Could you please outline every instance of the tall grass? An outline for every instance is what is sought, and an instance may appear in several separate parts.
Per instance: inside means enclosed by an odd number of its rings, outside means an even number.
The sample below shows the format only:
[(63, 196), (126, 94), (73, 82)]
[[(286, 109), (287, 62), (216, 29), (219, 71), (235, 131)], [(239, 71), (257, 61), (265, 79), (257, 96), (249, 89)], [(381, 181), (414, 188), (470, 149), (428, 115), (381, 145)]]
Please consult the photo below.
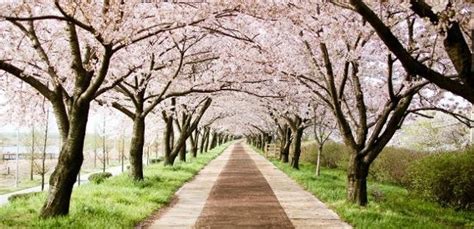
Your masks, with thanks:
[(231, 143), (227, 143), (195, 158), (190, 158), (189, 163), (178, 162), (172, 167), (166, 167), (161, 163), (145, 167), (144, 172), (145, 177), (144, 181), (136, 182), (129, 178), (126, 173), (109, 179), (100, 184), (94, 184), (90, 183), (79, 187), (74, 190), (71, 203), (70, 212), (68, 216), (44, 220), (37, 217), (46, 196), (44, 193), (27, 198), (15, 200), (11, 203), (0, 208), (0, 228), (12, 227), (19, 228), (29, 227), (42, 228), (129, 228), (134, 226), (170, 201), (173, 195), (185, 182), (189, 180), (209, 162), (221, 153)]

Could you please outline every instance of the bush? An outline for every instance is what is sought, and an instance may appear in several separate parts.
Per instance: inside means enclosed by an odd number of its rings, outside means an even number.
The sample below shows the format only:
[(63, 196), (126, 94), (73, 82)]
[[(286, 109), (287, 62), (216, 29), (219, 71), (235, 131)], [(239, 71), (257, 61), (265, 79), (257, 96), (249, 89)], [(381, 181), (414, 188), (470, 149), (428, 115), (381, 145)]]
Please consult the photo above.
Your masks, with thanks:
[(386, 147), (375, 160), (371, 166), (369, 173), (370, 178), (378, 181), (389, 182), (404, 186), (407, 186), (408, 182), (407, 177), (407, 169), (412, 162), (416, 161), (421, 159), (427, 155), (427, 153), (423, 152), (414, 151), (402, 148)]
[(8, 197), (8, 201), (11, 201), (9, 202), (19, 199), (23, 199), (38, 195), (39, 194), (43, 192), (29, 192), (31, 193), (26, 193), (14, 194)]
[(162, 157), (151, 159), (149, 160), (150, 164), (155, 164), (160, 162), (163, 161), (163, 158)]
[[(374, 180), (393, 183), (406, 186), (408, 182), (407, 179), (407, 169), (410, 163), (420, 159), (427, 155), (427, 153), (410, 150), (402, 148), (386, 147), (372, 164), (369, 171), (369, 178)], [(328, 168), (332, 168), (347, 169), (350, 154), (349, 153), (349, 148), (343, 144), (329, 141), (325, 144), (323, 152), (321, 156), (321, 166)], [(312, 142), (306, 142), (302, 147), (302, 161), (308, 162), (314, 164), (316, 163), (317, 145), (313, 140)]]
[(414, 193), (428, 199), (436, 201), (444, 206), (452, 206), (457, 208), (474, 209), (474, 148), (463, 152), (441, 153), (435, 154), (415, 162), (410, 165), (408, 170), (409, 174), (409, 190)]
[(108, 172), (101, 172), (99, 173), (91, 174), (88, 179), (91, 182), (96, 184), (100, 184), (101, 183), (105, 180), (110, 177), (112, 177), (112, 174)]
[[(338, 143), (334, 142), (327, 142), (324, 146), (323, 152), (321, 155), (321, 166), (329, 168), (340, 168), (344, 169), (347, 168), (347, 164), (349, 159), (349, 149), (343, 144)], [(301, 160), (307, 162), (314, 164), (316, 163), (317, 155), (317, 143), (313, 141), (305, 143), (302, 147), (302, 153)]]

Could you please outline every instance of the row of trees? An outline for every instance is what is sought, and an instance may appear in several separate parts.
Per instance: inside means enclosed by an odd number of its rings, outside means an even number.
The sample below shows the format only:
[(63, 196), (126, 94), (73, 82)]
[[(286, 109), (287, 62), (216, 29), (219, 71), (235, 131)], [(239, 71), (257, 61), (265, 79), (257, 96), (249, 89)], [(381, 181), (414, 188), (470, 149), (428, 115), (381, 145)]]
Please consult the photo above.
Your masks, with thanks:
[[(461, 3), (442, 4), (437, 12), (423, 0), (400, 4), (394, 4), (387, 1), (375, 4), (367, 4), (362, 1), (350, 1), (346, 4), (335, 0), (332, 4), (305, 3), (290, 5), (286, 10), (291, 14), (288, 22), (280, 17), (275, 25), (284, 27), (285, 36), (290, 39), (270, 44), (267, 48), (273, 56), (279, 56), (283, 59), (273, 58), (272, 66), (281, 65), (275, 69), (280, 76), (280, 81), (293, 82), (293, 92), (285, 92), (287, 97), (278, 102), (261, 102), (268, 108), (266, 126), (260, 126), (246, 135), (248, 141), (262, 149), (271, 140), (268, 136), (276, 136), (280, 143), (280, 159), (284, 162), (290, 162), (292, 167), (297, 169), (301, 150), (301, 139), (305, 128), (314, 125), (314, 134), (320, 150), (334, 130), (351, 152), (347, 175), (347, 200), (362, 205), (367, 205), (367, 178), (371, 165), (404, 122), (417, 116), (430, 117), (425, 111), (432, 110), (448, 113), (469, 127), (474, 124), (467, 114), (472, 102), (472, 86), (469, 79), (472, 78), (471, 56), (467, 42), (472, 39), (467, 32), (466, 5)], [(467, 100), (457, 98), (446, 101), (453, 96), (440, 89), (445, 89)], [(287, 55), (292, 57), (291, 62), (286, 59)], [(291, 148), (291, 159), (288, 157)]]
[[(457, 113), (473, 102), (472, 73), (467, 43), (473, 39), (466, 34), (469, 7), (462, 3), (450, 3), (433, 9), (423, 1), (394, 4), (387, 1), (369, 4), (356, 0), (343, 3), (322, 4), (318, 1), (301, 1), (267, 4), (242, 1), (198, 3), (144, 3), (137, 1), (70, 2), (57, 0), (52, 3), (15, 3), (6, 5), (0, 17), (1, 49), (0, 70), (6, 73), (1, 78), (5, 93), (13, 99), (26, 96), (33, 99), (23, 101), (29, 108), (30, 101), (44, 98), (51, 103), (62, 140), (59, 161), (50, 180), (50, 190), (40, 216), (47, 217), (67, 214), (73, 185), (82, 164), (85, 133), (91, 107), (95, 103), (114, 108), (133, 122), (130, 156), (132, 179), (143, 180), (142, 161), (147, 117), (158, 116), (163, 120), (163, 144), (166, 164), (172, 165), (177, 157), (186, 161), (187, 139), (193, 155), (228, 139), (230, 135), (243, 136), (262, 147), (271, 140), (280, 139), (281, 159), (298, 169), (304, 130), (316, 124), (314, 131), (321, 148), (334, 128), (352, 152), (348, 174), (348, 199), (361, 205), (367, 204), (367, 177), (370, 166), (406, 119), (419, 115), (426, 116), (424, 110), (437, 110), (449, 113), (469, 126), (473, 121)], [(462, 97), (450, 102), (444, 89)]]
[[(166, 163), (172, 165), (178, 152), (185, 152), (186, 142), (193, 132), (194, 148), (198, 142), (196, 130), (204, 113), (211, 104), (210, 98), (182, 109), (176, 109), (174, 102), (166, 104), (165, 100), (196, 92), (201, 93), (215, 92), (225, 88), (219, 84), (206, 84), (205, 79), (214, 79), (203, 73), (213, 70), (214, 65), (209, 63), (218, 58), (218, 53), (208, 49), (209, 45), (217, 33), (249, 43), (249, 38), (236, 34), (229, 28), (224, 27), (220, 22), (234, 16), (233, 9), (217, 5), (211, 9), (182, 4), (165, 4), (159, 5), (147, 4), (137, 1), (117, 2), (113, 1), (72, 3), (68, 1), (55, 1), (51, 4), (39, 3), (14, 3), (3, 6), (1, 26), (2, 55), (0, 69), (7, 73), (2, 79), (7, 95), (19, 95), (18, 89), (36, 99), (44, 98), (49, 101), (54, 112), (62, 143), (57, 166), (50, 178), (48, 197), (41, 211), (41, 217), (48, 217), (68, 214), (72, 188), (82, 164), (84, 141), (90, 108), (93, 102), (113, 107), (133, 120), (133, 130), (130, 149), (131, 177), (136, 180), (143, 180), (142, 163), (146, 116), (157, 111), (160, 105), (167, 126), (164, 140)], [(180, 131), (177, 140), (173, 140), (175, 122)], [(205, 148), (217, 145), (217, 133)], [(210, 128), (205, 126), (207, 133), (205, 139), (209, 139)], [(31, 101), (24, 101), (28, 107)]]

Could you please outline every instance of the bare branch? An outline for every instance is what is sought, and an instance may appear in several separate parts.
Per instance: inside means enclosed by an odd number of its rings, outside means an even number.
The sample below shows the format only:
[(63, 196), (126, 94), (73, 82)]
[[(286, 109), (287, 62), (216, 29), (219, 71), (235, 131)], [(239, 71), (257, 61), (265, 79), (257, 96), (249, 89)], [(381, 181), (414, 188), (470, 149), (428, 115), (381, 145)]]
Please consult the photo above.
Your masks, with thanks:
[(424, 117), (432, 117), (425, 114), (419, 113), (422, 111), (436, 111), (441, 112), (447, 114), (451, 116), (463, 124), (470, 128), (474, 128), (474, 120), (465, 115), (451, 111), (447, 109), (438, 107), (424, 107), (420, 108), (417, 108), (409, 110), (407, 111)]

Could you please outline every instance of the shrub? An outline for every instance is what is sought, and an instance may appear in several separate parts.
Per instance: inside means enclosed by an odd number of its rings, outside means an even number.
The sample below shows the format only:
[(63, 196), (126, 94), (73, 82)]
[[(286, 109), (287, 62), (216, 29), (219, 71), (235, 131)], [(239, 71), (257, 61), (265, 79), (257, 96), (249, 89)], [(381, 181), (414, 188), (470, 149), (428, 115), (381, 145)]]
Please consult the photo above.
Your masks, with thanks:
[[(327, 142), (324, 146), (323, 152), (321, 155), (321, 166), (329, 168), (339, 168), (346, 169), (349, 157), (349, 149), (343, 144), (338, 143), (334, 142)], [(302, 155), (301, 157), (302, 161), (310, 162), (315, 165), (317, 157), (317, 143), (313, 141), (307, 143), (302, 146)]]
[(91, 174), (88, 179), (91, 182), (96, 184), (100, 184), (101, 183), (105, 180), (110, 177), (112, 177), (112, 174), (108, 172), (101, 172), (99, 173)]
[(18, 199), (27, 198), (37, 195), (43, 192), (31, 192), (29, 193), (24, 193), (14, 194), (8, 197), (8, 201), (10, 201), (10, 202)]
[[(410, 163), (420, 159), (427, 155), (427, 153), (410, 150), (402, 148), (386, 147), (370, 167), (369, 174), (370, 178), (379, 181), (388, 182), (407, 186), (407, 169)], [(349, 158), (349, 148), (343, 144), (334, 142), (327, 142), (324, 146), (324, 151), (321, 156), (321, 166), (329, 168), (334, 168), (347, 169)], [(317, 156), (317, 143), (313, 141), (307, 142), (302, 146), (302, 161), (309, 162), (315, 165)]]
[(413, 163), (409, 167), (409, 190), (414, 193), (428, 199), (432, 199), (445, 206), (452, 206), (458, 208), (474, 209), (474, 148), (463, 152), (441, 153), (435, 154)]
[(309, 141), (311, 142), (305, 142), (302, 144), (301, 153), (301, 161), (308, 162), (314, 164), (315, 164), (316, 161), (317, 145), (314, 141)]
[(163, 161), (163, 158), (162, 157), (151, 159), (149, 160), (150, 164), (155, 164), (160, 162)]
[(389, 182), (401, 185), (406, 186), (408, 182), (407, 179), (407, 169), (412, 162), (420, 159), (427, 155), (427, 153), (423, 152), (414, 151), (402, 148), (386, 147), (375, 160), (371, 166), (369, 173), (371, 178), (378, 181)]

